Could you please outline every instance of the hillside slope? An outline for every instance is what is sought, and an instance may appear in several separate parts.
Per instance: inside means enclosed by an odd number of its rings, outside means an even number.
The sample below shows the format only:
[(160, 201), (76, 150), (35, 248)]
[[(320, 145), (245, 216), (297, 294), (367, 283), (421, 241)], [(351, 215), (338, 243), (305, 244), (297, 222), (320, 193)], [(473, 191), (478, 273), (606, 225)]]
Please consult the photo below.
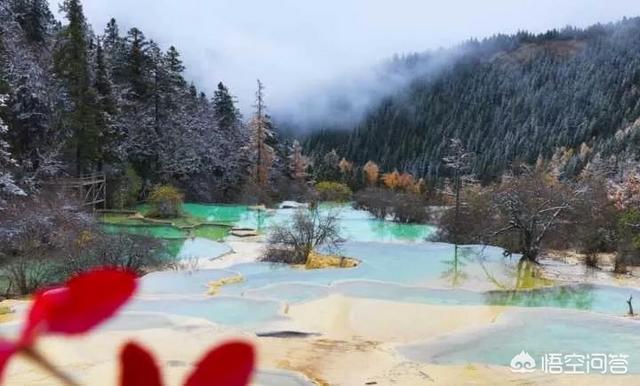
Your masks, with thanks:
[(443, 173), (441, 162), (449, 138), (460, 137), (467, 147), (478, 154), (473, 170), (485, 180), (497, 177), (515, 161), (534, 163), (540, 156), (548, 160), (560, 146), (577, 150), (567, 160), (564, 172), (567, 176), (575, 175), (597, 154), (604, 156), (624, 154), (626, 160), (635, 151), (638, 138), (634, 123), (640, 116), (640, 18), (633, 18), (613, 24), (593, 26), (583, 30), (572, 28), (535, 35), (524, 33), (510, 36), (499, 35), (483, 41), (471, 41), (454, 49), (463, 51), (445, 69), (435, 76), (419, 76), (407, 87), (383, 100), (356, 126), (316, 132), (307, 138), (306, 147), (320, 156), (333, 148), (341, 155), (360, 164), (372, 159), (388, 170), (395, 168), (434, 178)]

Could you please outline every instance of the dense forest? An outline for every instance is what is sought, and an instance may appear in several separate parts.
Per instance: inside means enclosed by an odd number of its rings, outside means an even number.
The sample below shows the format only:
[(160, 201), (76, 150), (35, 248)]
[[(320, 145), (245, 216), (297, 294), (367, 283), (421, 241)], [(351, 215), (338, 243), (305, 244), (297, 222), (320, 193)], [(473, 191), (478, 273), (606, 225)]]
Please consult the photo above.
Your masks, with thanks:
[[(470, 41), (451, 49), (396, 57), (383, 65), (389, 79), (412, 79), (378, 102), (355, 128), (346, 123), (313, 133), (303, 144), (283, 137), (268, 114), (265, 85), (257, 79), (254, 108), (248, 118), (242, 117), (232, 92), (220, 81), (210, 97), (185, 78), (185, 66), (176, 47), (163, 48), (135, 27), (123, 33), (112, 18), (98, 34), (86, 21), (80, 0), (65, 0), (61, 7), (62, 21), (55, 20), (45, 0), (0, 0), (0, 281), (6, 277), (6, 293), (25, 294), (93, 266), (118, 265), (143, 273), (167, 263), (159, 250), (170, 249), (150, 236), (111, 234), (101, 225), (180, 224), (179, 233), (192, 238), (199, 221), (183, 212), (183, 202), (246, 203), (260, 212), (288, 199), (308, 203), (314, 211), (320, 201), (350, 203), (380, 219), (404, 223), (438, 223), (437, 240), (459, 244), (494, 244), (534, 262), (549, 248), (573, 248), (591, 257), (589, 265), (598, 266), (598, 253), (616, 251), (616, 272), (626, 272), (627, 265), (640, 266), (640, 151), (640, 18), (583, 29), (567, 28), (538, 35), (523, 32), (512, 36), (500, 35), (481, 41)], [(296, 217), (299, 232), (322, 237), (303, 244), (302, 253), (286, 254), (279, 246), (304, 239), (282, 227), (273, 241), (278, 257), (300, 262), (309, 257), (312, 245), (339, 238), (335, 228), (336, 217), (321, 218)], [(105, 176), (107, 189), (101, 200), (87, 199), (86, 188), (66, 184), (98, 173)]]
[[(638, 122), (640, 115), (640, 17), (606, 25), (596, 25), (585, 29), (567, 28), (536, 35), (524, 32), (513, 35), (498, 35), (481, 41), (473, 40), (449, 50), (404, 56), (394, 60), (389, 69), (416, 71), (417, 76), (404, 88), (387, 96), (369, 111), (365, 118), (356, 126), (326, 129), (319, 128), (307, 138), (305, 145), (317, 161), (334, 148), (342, 156), (360, 166), (370, 160), (377, 162), (383, 170), (399, 169), (432, 180), (447, 173), (442, 161), (450, 138), (462, 138), (465, 147), (477, 155), (472, 171), (484, 181), (496, 179), (516, 162), (533, 164), (539, 159), (564, 158), (561, 174), (567, 177), (578, 175), (589, 163), (606, 163), (614, 168), (636, 159), (639, 139)], [(421, 72), (417, 70), (445, 57), (449, 62), (437, 71)]]
[(220, 82), (211, 98), (184, 78), (185, 66), (176, 47), (162, 48), (136, 27), (122, 33), (115, 19), (107, 22), (101, 32), (95, 32), (85, 18), (80, 0), (65, 0), (61, 7), (64, 23), (55, 20), (45, 0), (3, 0), (0, 4), (0, 90), (1, 100), (3, 176), (0, 185), (4, 191), (27, 192), (47, 178), (105, 172), (108, 178), (110, 206), (118, 206), (115, 202), (130, 204), (141, 198), (156, 184), (172, 184), (184, 191), (189, 199), (203, 201), (226, 201), (238, 199), (249, 180), (258, 154), (268, 150), (273, 153), (268, 160), (263, 156), (261, 162), (269, 161), (270, 180), (286, 173), (284, 159), (288, 150), (284, 144), (279, 144), (264, 106), (263, 85), (259, 87), (260, 110), (246, 122), (236, 107), (236, 100), (224, 84)]

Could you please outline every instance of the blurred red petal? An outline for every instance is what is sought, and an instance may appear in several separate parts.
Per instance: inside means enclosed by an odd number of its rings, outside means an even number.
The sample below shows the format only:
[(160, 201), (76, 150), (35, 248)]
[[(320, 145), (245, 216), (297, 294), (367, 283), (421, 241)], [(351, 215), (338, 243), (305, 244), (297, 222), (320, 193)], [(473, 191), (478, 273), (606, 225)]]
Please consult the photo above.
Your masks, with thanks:
[(37, 294), (29, 314), (22, 338), (24, 344), (31, 344), (34, 337), (39, 331), (46, 332), (68, 334), (80, 334), (88, 331), (115, 314), (118, 309), (128, 301), (133, 294), (137, 285), (135, 276), (131, 273), (115, 269), (99, 269), (85, 273), (73, 278), (63, 287), (42, 292)]
[(12, 343), (7, 341), (0, 341), (0, 383), (2, 383), (3, 376), (5, 368), (11, 356), (15, 354), (16, 350), (16, 346)]
[(138, 344), (130, 341), (122, 350), (120, 356), (121, 369), (120, 380), (120, 386), (162, 386), (162, 382), (159, 368), (151, 353), (146, 349)]
[[(68, 289), (64, 287), (58, 288), (39, 292), (34, 296), (34, 300), (31, 306), (21, 337), (19, 344), (21, 346), (30, 346), (39, 332), (46, 327), (44, 321), (45, 321), (49, 303), (61, 303), (67, 295)], [(47, 302), (43, 301), (46, 292), (46, 295)], [(60, 296), (61, 299), (53, 301)]]
[(196, 366), (196, 368), (186, 381), (185, 386), (245, 386), (249, 384), (253, 371), (255, 360), (255, 356), (253, 346), (247, 343), (239, 342), (230, 342), (214, 349), (205, 355)]

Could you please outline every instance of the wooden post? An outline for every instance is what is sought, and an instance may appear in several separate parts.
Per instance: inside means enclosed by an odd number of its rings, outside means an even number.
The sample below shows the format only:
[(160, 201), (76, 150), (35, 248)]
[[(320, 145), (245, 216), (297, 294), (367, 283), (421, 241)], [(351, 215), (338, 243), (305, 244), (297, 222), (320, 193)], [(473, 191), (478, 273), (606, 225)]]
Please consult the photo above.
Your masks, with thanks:
[(71, 178), (49, 182), (49, 185), (55, 186), (59, 186), (65, 195), (75, 194), (82, 203), (83, 206), (90, 206), (95, 210), (99, 204), (104, 209), (106, 209), (106, 175), (103, 173), (94, 173), (96, 174), (86, 175), (76, 178)]

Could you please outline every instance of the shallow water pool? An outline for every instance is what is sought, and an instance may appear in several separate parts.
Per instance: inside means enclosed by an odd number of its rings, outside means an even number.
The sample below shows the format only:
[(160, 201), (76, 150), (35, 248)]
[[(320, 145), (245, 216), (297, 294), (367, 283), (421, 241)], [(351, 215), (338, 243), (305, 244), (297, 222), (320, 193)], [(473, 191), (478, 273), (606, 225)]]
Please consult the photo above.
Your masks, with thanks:
[(439, 338), (430, 343), (410, 345), (399, 348), (399, 351), (409, 359), (428, 363), (453, 364), (482, 363), (505, 366), (509, 366), (512, 358), (522, 351), (529, 353), (539, 365), (544, 354), (568, 354), (589, 355), (596, 354), (627, 355), (629, 372), (640, 373), (640, 355), (636, 354), (640, 343), (639, 325), (637, 321), (621, 318), (571, 311), (549, 310), (551, 309), (537, 310), (512, 311), (496, 324), (481, 330)]
[(124, 311), (149, 312), (165, 313), (203, 319), (216, 323), (245, 328), (257, 327), (269, 323), (285, 319), (280, 314), (281, 306), (280, 302), (235, 297), (217, 296), (204, 298), (160, 299), (136, 299), (125, 307)]

